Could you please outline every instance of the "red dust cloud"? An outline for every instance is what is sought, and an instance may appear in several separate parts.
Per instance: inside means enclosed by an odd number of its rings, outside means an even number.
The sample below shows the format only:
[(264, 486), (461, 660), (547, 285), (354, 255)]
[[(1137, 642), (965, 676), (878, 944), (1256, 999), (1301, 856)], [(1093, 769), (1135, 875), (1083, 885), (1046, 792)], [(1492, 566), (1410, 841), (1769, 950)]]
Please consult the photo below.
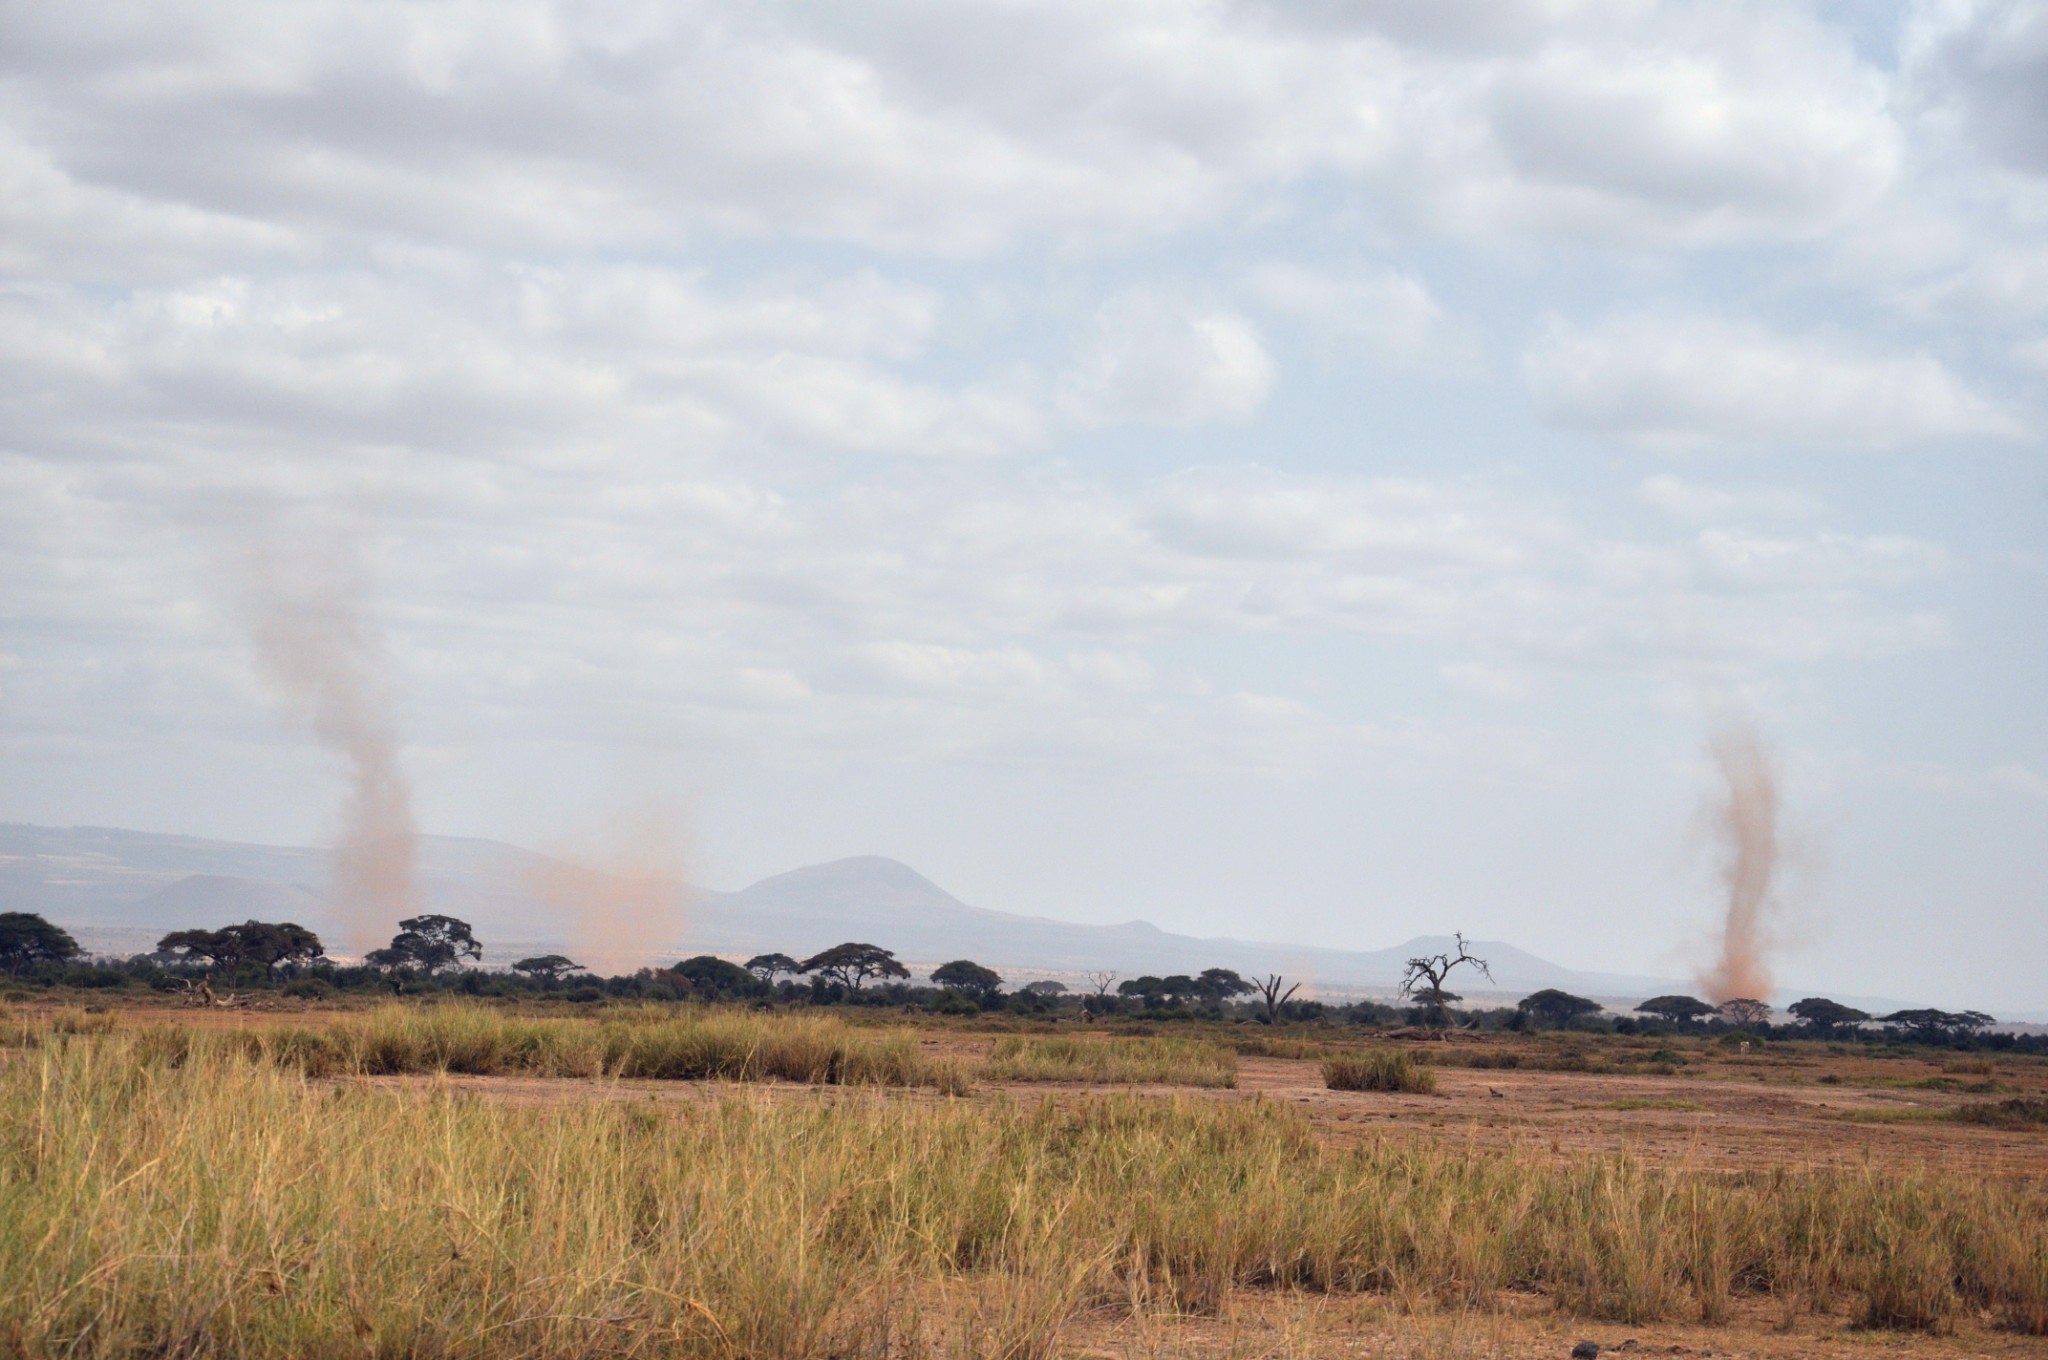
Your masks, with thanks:
[(1750, 723), (1726, 725), (1709, 744), (1726, 791), (1712, 810), (1723, 853), (1722, 871), (1727, 897), (1717, 961), (1697, 977), (1707, 997), (1717, 1003), (1736, 998), (1768, 999), (1774, 982), (1767, 954), (1770, 943), (1769, 920), (1776, 906), (1772, 891), (1782, 852), (1781, 800), (1776, 773), (1760, 736)]
[(416, 877), (418, 835), (387, 683), (388, 665), (381, 638), (363, 615), (360, 575), (351, 554), (340, 548), (288, 558), (261, 546), (251, 558), (244, 584), (250, 631), (269, 680), (302, 713), (323, 745), (343, 759), (349, 777), (334, 865), (334, 898), (346, 944), (358, 956), (389, 941), (401, 918), (418, 914), (422, 905)]
[(604, 867), (598, 870), (565, 860), (546, 861), (527, 876), (526, 888), (547, 903), (568, 933), (575, 961), (600, 974), (617, 975), (670, 962), (686, 927), (688, 890), (675, 838), (651, 819), (633, 828), (621, 849), (596, 858)]

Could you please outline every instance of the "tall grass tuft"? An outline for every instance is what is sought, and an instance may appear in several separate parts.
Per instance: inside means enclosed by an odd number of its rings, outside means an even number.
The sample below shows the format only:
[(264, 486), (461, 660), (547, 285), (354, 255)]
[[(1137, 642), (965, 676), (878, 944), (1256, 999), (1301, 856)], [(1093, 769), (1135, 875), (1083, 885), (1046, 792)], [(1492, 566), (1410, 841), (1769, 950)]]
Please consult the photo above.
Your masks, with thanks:
[(1103, 1039), (1039, 1038), (1011, 1035), (998, 1039), (982, 1072), (990, 1080), (1020, 1082), (1079, 1082), (1101, 1084), (1151, 1083), (1213, 1088), (1235, 1088), (1237, 1077), (1237, 1055), (1231, 1050), (1210, 1042), (1180, 1038), (1119, 1037)]
[(1419, 1063), (1407, 1052), (1389, 1049), (1376, 1049), (1364, 1052), (1333, 1056), (1323, 1062), (1322, 1071), (1326, 1087), (1331, 1090), (1350, 1091), (1373, 1091), (1430, 1094), (1436, 1091), (1435, 1073)]
[[(311, 1077), (438, 1073), (599, 1078), (754, 1081), (776, 1079), (823, 1085), (933, 1086), (958, 1092), (967, 1086), (958, 1066), (924, 1056), (911, 1035), (855, 1028), (833, 1017), (761, 1015), (656, 1008), (612, 1014), (600, 1019), (521, 1017), (483, 1006), (456, 1005), (425, 1008), (391, 1005), (319, 1026), (258, 1027), (236, 1032), (223, 1041)], [(201, 1041), (171, 1031), (143, 1045), (143, 1055)]]

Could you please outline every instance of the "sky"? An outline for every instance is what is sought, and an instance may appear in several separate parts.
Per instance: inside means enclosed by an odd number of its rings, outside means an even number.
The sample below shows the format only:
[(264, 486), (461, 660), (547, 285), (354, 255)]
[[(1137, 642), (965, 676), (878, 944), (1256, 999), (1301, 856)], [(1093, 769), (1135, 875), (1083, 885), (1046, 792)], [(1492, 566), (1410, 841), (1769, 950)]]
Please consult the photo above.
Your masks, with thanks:
[(979, 907), (1360, 949), (1461, 929), (1579, 967), (1686, 975), (1719, 914), (1713, 734), (1753, 726), (1779, 776), (1787, 857), (1774, 888), (1775, 966), (1784, 985), (1987, 1009), (2048, 1011), (2048, 142), (2048, 5), (1620, 0), (920, 3), (72, 3), (0, 13), (0, 818), (304, 844), (338, 836), (346, 783), (319, 705), (263, 657), (258, 619), (279, 600), (328, 609), (423, 829), (594, 857), (620, 826), (660, 821), (696, 881), (721, 887), (848, 854), (893, 855)]

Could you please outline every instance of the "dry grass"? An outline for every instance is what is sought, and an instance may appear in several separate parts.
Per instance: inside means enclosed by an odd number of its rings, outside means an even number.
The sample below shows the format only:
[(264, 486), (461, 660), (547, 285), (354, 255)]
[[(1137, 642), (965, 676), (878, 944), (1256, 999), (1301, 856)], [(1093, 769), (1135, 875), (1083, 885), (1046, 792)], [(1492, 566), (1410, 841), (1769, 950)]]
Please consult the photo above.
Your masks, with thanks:
[(2023, 1129), (2030, 1128), (2048, 1130), (2048, 1099), (2019, 1097), (1996, 1102), (1977, 1102), (1963, 1105), (1950, 1112), (1949, 1117), (1962, 1122), (1985, 1124), (2006, 1128)]
[(1436, 1091), (1436, 1075), (1406, 1051), (1378, 1049), (1365, 1052), (1332, 1056), (1322, 1063), (1322, 1072), (1326, 1087), (1331, 1090), (1399, 1092), (1430, 1095)]
[(1182, 1038), (1123, 1037), (1099, 1039), (1033, 1038), (1011, 1035), (998, 1039), (981, 1073), (989, 1080), (1017, 1082), (1068, 1082), (1098, 1084), (1164, 1084), (1211, 1088), (1234, 1088), (1237, 1081), (1237, 1054), (1217, 1044)]
[(270, 1024), (213, 1036), (175, 1025), (144, 1030), (141, 1051), (180, 1061), (196, 1046), (225, 1043), (312, 1077), (449, 1073), (490, 1076), (516, 1073), (559, 1077), (750, 1081), (777, 1079), (824, 1085), (932, 1086), (956, 1091), (965, 1089), (965, 1076), (956, 1064), (927, 1058), (909, 1034), (857, 1028), (831, 1017), (768, 1015), (655, 1007), (606, 1013), (597, 1019), (523, 1017), (480, 1005), (450, 1005), (422, 1008), (393, 1004), (316, 1026)]
[(2023, 1332), (2048, 1333), (2048, 1188), (1930, 1172), (1776, 1172), (1734, 1177), (1604, 1155), (1568, 1163), (1390, 1137), (1337, 1148), (1291, 1108), (1264, 1101), (1103, 1096), (1068, 1104), (892, 1098), (878, 1089), (779, 1101), (738, 1087), (721, 1101), (657, 1106), (623, 1100), (531, 1107), (471, 1098), (449, 1088), (371, 1089), (316, 1080), (262, 1036), (119, 1032), (42, 1037), (0, 1063), (0, 1333), (0, 1355), (32, 1357), (539, 1357), (625, 1354), (714, 1360), (1053, 1355), (1068, 1322), (1084, 1311), (1207, 1313), (1248, 1287), (1324, 1299), (1366, 1294), (1483, 1310), (1506, 1291), (1538, 1291), (1569, 1315), (1627, 1321), (1720, 1316), (1741, 1292), (1849, 1312), (1867, 1326), (1940, 1329), (1978, 1309)]

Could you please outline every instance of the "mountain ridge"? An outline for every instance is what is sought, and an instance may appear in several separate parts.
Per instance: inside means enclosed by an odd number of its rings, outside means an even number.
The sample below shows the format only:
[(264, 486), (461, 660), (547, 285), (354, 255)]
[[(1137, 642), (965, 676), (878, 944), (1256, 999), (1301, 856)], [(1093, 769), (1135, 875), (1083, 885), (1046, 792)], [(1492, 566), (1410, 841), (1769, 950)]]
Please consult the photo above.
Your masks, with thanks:
[[(697, 952), (738, 955), (777, 951), (803, 956), (850, 938), (870, 941), (926, 965), (963, 956), (1018, 974), (1193, 973), (1212, 966), (1299, 976), (1325, 991), (1383, 993), (1397, 986), (1406, 958), (1452, 946), (1451, 936), (1422, 936), (1382, 949), (1353, 949), (1179, 934), (1140, 919), (1100, 926), (998, 911), (963, 903), (914, 868), (883, 856), (863, 855), (790, 869), (733, 891), (678, 889), (684, 929), (650, 964)], [(339, 935), (341, 923), (323, 892), (330, 854), (310, 847), (270, 846), (101, 827), (54, 828), (0, 823), (0, 910), (38, 910), (106, 952), (143, 952), (153, 944), (147, 933), (194, 926), (214, 927), (255, 916), (297, 920), (324, 935)], [(420, 840), (419, 879), (426, 908), (471, 920), (493, 966), (541, 949), (579, 948), (579, 924), (534, 893), (536, 871), (569, 868), (563, 861), (499, 841), (427, 835)], [(1601, 998), (1633, 998), (1691, 987), (1682, 980), (1566, 968), (1504, 941), (1471, 942), (1492, 965), (1494, 980), (1470, 977), (1460, 989), (1473, 998), (1503, 998), (1552, 986)]]

